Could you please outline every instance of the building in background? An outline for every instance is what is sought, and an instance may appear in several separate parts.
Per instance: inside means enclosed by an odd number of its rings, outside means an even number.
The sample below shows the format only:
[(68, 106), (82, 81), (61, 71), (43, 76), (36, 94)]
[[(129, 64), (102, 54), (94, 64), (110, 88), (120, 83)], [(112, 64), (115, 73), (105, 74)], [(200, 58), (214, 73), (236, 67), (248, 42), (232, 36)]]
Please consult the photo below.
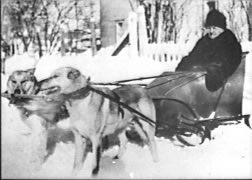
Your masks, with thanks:
[(128, 16), (129, 12), (134, 11), (135, 11), (136, 7), (136, 0), (100, 0), (100, 18), (101, 38), (101, 43), (102, 47), (106, 47), (115, 44), (119, 38), (123, 35), (127, 28), (127, 24)]

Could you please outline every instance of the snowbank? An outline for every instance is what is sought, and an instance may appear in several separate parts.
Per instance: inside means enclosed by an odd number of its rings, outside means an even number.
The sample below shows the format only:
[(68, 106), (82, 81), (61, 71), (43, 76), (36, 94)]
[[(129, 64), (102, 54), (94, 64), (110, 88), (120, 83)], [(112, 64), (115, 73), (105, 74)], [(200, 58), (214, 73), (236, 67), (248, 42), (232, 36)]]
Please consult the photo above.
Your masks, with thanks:
[(31, 55), (27, 53), (23, 54), (18, 54), (11, 57), (6, 60), (5, 68), (6, 72), (6, 74), (10, 74), (14, 71), (19, 70), (25, 70), (33, 68), (35, 68), (38, 61), (39, 61), (36, 57)]

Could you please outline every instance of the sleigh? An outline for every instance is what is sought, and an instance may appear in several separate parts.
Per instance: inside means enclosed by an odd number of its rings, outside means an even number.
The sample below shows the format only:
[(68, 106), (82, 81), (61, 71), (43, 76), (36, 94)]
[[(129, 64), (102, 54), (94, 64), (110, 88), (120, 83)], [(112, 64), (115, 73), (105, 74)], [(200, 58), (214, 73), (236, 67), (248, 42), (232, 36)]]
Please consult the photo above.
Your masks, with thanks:
[(236, 70), (223, 86), (216, 91), (212, 92), (207, 89), (205, 83), (205, 72), (185, 72), (178, 74), (169, 75), (169, 72), (165, 72), (161, 74), (161, 77), (157, 78), (148, 85), (146, 87), (150, 95), (154, 100), (157, 112), (157, 136), (172, 137), (176, 137), (181, 142), (186, 145), (195, 145), (203, 143), (206, 138), (211, 139), (211, 131), (221, 125), (232, 124), (237, 124), (243, 121), (250, 127), (249, 120), (250, 115), (242, 115), (242, 103), (245, 72), (245, 59), (244, 57), (239, 66)]

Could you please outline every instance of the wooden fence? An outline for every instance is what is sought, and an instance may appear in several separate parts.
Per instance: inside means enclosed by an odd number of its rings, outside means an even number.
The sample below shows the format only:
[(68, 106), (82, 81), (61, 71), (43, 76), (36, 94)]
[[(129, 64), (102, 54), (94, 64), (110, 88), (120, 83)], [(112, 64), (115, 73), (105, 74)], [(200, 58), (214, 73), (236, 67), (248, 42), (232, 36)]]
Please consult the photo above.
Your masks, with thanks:
[(180, 43), (169, 42), (171, 43), (152, 44), (148, 44), (145, 48), (146, 48), (144, 54), (145, 57), (151, 58), (155, 61), (164, 62), (170, 63), (168, 64), (172, 66), (177, 66), (177, 64), (181, 61), (182, 57), (186, 56), (190, 52), (193, 47), (194, 44), (188, 44), (184, 43), (178, 44)]

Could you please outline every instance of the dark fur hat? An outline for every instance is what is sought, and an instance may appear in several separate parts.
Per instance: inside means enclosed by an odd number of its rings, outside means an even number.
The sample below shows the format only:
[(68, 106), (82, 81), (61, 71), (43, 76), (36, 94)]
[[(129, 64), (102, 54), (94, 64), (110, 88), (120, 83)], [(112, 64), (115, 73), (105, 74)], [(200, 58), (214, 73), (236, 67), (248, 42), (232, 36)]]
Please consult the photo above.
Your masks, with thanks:
[(223, 29), (226, 29), (226, 18), (222, 13), (217, 10), (212, 10), (208, 13), (205, 24), (206, 27), (211, 26), (215, 26), (219, 27)]

